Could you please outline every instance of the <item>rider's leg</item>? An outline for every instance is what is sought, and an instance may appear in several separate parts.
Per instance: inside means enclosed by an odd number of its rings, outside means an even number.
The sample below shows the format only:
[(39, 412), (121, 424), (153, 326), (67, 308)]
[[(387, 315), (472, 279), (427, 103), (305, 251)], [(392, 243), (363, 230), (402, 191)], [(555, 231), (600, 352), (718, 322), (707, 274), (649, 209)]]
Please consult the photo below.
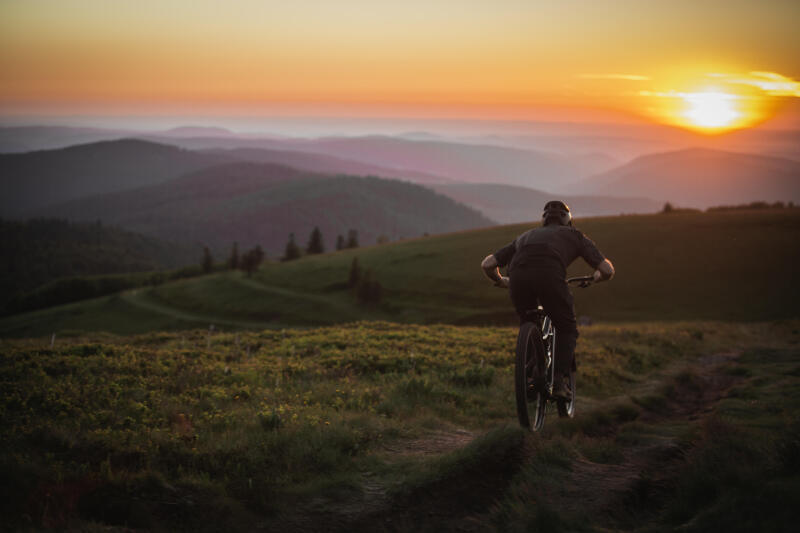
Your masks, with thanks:
[(557, 332), (556, 343), (555, 366), (554, 370), (557, 375), (568, 375), (572, 368), (575, 349), (578, 333), (573, 304), (573, 298), (563, 278), (557, 282), (550, 282), (546, 289), (541, 291), (540, 300), (545, 311), (550, 317)]
[(534, 276), (530, 276), (523, 272), (520, 272), (510, 276), (509, 291), (512, 302), (520, 318), (520, 323), (527, 320), (527, 312), (531, 310), (535, 310), (539, 304), (539, 298)]

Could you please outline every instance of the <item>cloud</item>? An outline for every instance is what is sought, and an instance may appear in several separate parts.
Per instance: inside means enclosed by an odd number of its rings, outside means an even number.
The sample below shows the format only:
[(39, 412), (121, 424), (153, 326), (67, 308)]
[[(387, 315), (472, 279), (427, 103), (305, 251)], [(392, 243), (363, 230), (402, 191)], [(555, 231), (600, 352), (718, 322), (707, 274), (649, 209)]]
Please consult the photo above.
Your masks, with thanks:
[(771, 96), (800, 97), (800, 82), (774, 72), (752, 71), (747, 76), (719, 73), (708, 74), (709, 76), (731, 84), (745, 85), (758, 88)]
[(641, 81), (648, 81), (652, 79), (647, 76), (631, 74), (621, 74), (608, 73), (604, 74), (581, 74), (576, 77), (583, 79), (593, 79), (616, 80)]
[(728, 99), (732, 100), (744, 98), (742, 96), (716, 91), (685, 92), (672, 90), (668, 91), (648, 91), (644, 90), (637, 93), (641, 96), (649, 97), (670, 98), (693, 99), (700, 97), (711, 95), (720, 99)]

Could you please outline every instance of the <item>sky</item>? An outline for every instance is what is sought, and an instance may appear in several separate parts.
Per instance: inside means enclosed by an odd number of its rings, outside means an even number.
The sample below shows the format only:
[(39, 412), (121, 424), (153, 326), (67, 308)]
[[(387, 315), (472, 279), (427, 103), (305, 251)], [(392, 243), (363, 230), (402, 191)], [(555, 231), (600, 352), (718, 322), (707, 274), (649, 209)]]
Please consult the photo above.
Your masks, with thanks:
[(257, 117), (261, 116), (441, 118), (597, 122), (653, 121), (710, 133), (765, 124), (780, 128), (800, 128), (800, 31), (800, 3), (795, 0), (746, 1), (736, 0), (604, 1), (473, 0), (337, 1), (205, 0), (0, 0), (0, 117), (105, 116)]

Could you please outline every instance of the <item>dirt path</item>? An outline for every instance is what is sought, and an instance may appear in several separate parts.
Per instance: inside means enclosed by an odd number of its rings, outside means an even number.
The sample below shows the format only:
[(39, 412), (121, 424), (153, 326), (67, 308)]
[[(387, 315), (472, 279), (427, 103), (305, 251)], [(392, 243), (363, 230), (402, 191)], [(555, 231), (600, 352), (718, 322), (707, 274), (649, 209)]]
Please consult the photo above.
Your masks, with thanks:
[[(593, 517), (593, 523), (618, 531), (634, 528), (644, 515), (656, 514), (660, 502), (668, 492), (672, 482), (671, 477), (684, 458), (676, 437), (662, 437), (658, 439), (649, 439), (647, 443), (622, 445), (623, 460), (617, 464), (599, 464), (582, 457), (572, 463), (572, 471), (564, 491), (547, 503), (567, 514), (578, 512)], [(637, 420), (642, 423), (655, 425), (687, 423), (701, 419), (713, 413), (713, 407), (739, 379), (721, 371), (723, 366), (735, 360), (741, 354), (732, 352), (707, 356), (688, 366), (689, 373), (684, 372), (672, 377), (675, 384), (664, 405), (655, 410), (644, 410)]]
[[(481, 531), (492, 530), (489, 520), (493, 508), (512, 483), (516, 474), (534, 455), (532, 439), (542, 439), (541, 435), (523, 434), (518, 444), (480, 456), (474, 465), (467, 465), (444, 478), (399, 492), (373, 473), (365, 473), (359, 497), (343, 501), (315, 500), (306, 506), (302, 515), (284, 516), (281, 523), (289, 531), (367, 531), (371, 532), (432, 531)], [(649, 438), (645, 443), (617, 444), (622, 459), (612, 464), (597, 463), (581, 456), (572, 462), (569, 477), (559, 488), (542, 495), (542, 501), (567, 516), (573, 513), (589, 517), (593, 524), (616, 531), (632, 530), (645, 519), (657, 512), (659, 504), (669, 492), (670, 477), (683, 462), (683, 453), (675, 437)], [(637, 421), (650, 425), (680, 425), (705, 417), (738, 379), (719, 370), (736, 359), (737, 353), (709, 355), (690, 363), (684, 361), (642, 386), (647, 388), (672, 383), (673, 387), (664, 404), (656, 410), (642, 409)], [(465, 429), (451, 429), (431, 432), (419, 438), (394, 441), (375, 452), (389, 464), (409, 459), (432, 460), (469, 445), (479, 434)], [(598, 436), (589, 439), (613, 441), (621, 425), (612, 423)]]

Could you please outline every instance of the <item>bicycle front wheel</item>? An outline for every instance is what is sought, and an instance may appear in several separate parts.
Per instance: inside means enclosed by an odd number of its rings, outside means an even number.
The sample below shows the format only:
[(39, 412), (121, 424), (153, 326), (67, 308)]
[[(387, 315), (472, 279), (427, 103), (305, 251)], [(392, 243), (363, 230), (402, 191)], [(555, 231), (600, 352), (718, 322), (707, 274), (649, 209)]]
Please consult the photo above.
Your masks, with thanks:
[(515, 375), (515, 387), (517, 412), (520, 425), (533, 431), (538, 431), (543, 425), (545, 417), (546, 405), (545, 364), (544, 349), (539, 328), (533, 322), (525, 322), (520, 326), (516, 350)]

